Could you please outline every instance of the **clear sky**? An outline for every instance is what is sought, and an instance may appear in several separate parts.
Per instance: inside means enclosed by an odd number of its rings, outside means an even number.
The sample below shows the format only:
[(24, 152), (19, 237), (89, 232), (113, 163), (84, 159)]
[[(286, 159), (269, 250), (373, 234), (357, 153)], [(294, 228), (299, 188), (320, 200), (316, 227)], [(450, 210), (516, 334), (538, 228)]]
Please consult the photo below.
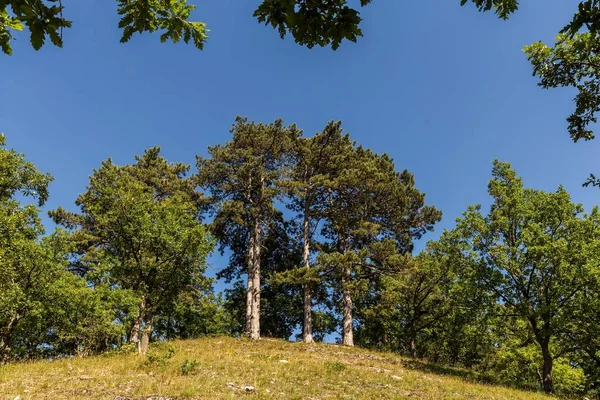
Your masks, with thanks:
[[(426, 1), (376, 0), (362, 11), (364, 37), (356, 44), (345, 42), (339, 50), (317, 48), (310, 50), (296, 45), (290, 36), (282, 41), (274, 30), (259, 24), (251, 15), (259, 0), (189, 0), (199, 5), (193, 17), (208, 23), (210, 38), (203, 52), (184, 44), (160, 44), (158, 34), (135, 35), (128, 44), (120, 44), (115, 2), (104, 0), (66, 1), (66, 16), (74, 21), (73, 28), (64, 31), (65, 49), (46, 46), (39, 53), (30, 48), (27, 37), (19, 36), (12, 57), (0, 55), (0, 132), (6, 133), (8, 145), (21, 151), (42, 170), (55, 176), (46, 210), (60, 205), (73, 210), (75, 197), (84, 190), (91, 170), (110, 155), (117, 163), (129, 163), (146, 148), (159, 144), (168, 160), (194, 163), (194, 154), (206, 155), (207, 146), (228, 141), (228, 130), (237, 114), (266, 123), (280, 117), (287, 123), (295, 122), (311, 136), (330, 120), (342, 120), (344, 127), (358, 143), (394, 157), (398, 169), (406, 168), (415, 174), (417, 187), (426, 193), (426, 200), (443, 211), (444, 219), (426, 239), (435, 239), (443, 228), (449, 228), (469, 204), (489, 204), (486, 187), (494, 157), (512, 163), (529, 187), (553, 191), (560, 183), (589, 210), (599, 199), (599, 190), (580, 186), (590, 172), (600, 172), (599, 141), (572, 143), (567, 133), (565, 119), (571, 111), (573, 91), (539, 89), (521, 47), (537, 40), (550, 41), (573, 14), (579, 1), (529, 0), (510, 21), (500, 21), (492, 13), (480, 14), (472, 7), (459, 7), (460, 0)], [(226, 261), (216, 256), (215, 270)]]

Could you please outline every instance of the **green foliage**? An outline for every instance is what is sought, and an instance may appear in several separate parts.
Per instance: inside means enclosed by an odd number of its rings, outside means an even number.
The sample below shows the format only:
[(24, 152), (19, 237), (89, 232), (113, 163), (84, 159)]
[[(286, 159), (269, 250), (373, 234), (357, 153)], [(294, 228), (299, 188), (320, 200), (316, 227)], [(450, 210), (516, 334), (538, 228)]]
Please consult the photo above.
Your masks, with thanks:
[(62, 36), (62, 29), (71, 27), (71, 22), (63, 17), (63, 6), (61, 1), (53, 0), (0, 0), (0, 46), (5, 54), (12, 55), (11, 43), (12, 37), (11, 30), (22, 30), (26, 26), (30, 33), (30, 41), (33, 48), (38, 50), (44, 45), (47, 36), (55, 46), (62, 47), (63, 43)]
[(346, 365), (340, 362), (335, 361), (333, 362), (325, 362), (325, 368), (329, 371), (336, 372), (340, 372), (344, 371), (347, 368)]
[[(502, 383), (522, 388), (529, 388), (535, 390), (541, 386), (542, 371), (540, 367), (542, 360), (541, 354), (533, 342), (522, 343), (517, 337), (502, 344), (494, 359), (493, 369)], [(586, 378), (582, 367), (574, 366), (567, 358), (557, 358), (554, 363), (553, 372), (554, 387), (557, 394), (564, 396), (582, 395), (585, 391)]]
[(25, 160), (24, 155), (16, 152), (15, 150), (5, 148), (6, 140), (4, 135), (0, 133), (0, 201), (7, 202), (11, 200), (17, 193), (25, 196), (35, 198), (38, 202), (38, 206), (42, 206), (48, 198), (48, 185), (52, 182), (53, 178), (48, 174), (43, 174), (37, 170), (33, 164)]
[(192, 372), (196, 369), (199, 364), (200, 363), (196, 360), (191, 360), (188, 359), (184, 360), (180, 368), (181, 374), (185, 376), (189, 375)]
[[(264, 0), (255, 11), (254, 15), (260, 23), (264, 23), (278, 30), (282, 38), (289, 32), (297, 43), (311, 48), (315, 46), (330, 46), (336, 50), (344, 39), (354, 42), (363, 34), (359, 26), (361, 21), (358, 10), (349, 6), (347, 0), (324, 1), (288, 0)], [(175, 43), (182, 40), (186, 43), (192, 42), (201, 51), (208, 37), (206, 23), (197, 21), (190, 21), (191, 15), (196, 6), (184, 0), (117, 0), (120, 19), (118, 26), (122, 31), (121, 43), (128, 42), (135, 33), (160, 32), (160, 42), (170, 40)], [(13, 38), (11, 31), (29, 29), (32, 48), (38, 50), (44, 45), (47, 36), (55, 46), (62, 47), (63, 43), (62, 33), (64, 28), (71, 28), (72, 22), (62, 15), (65, 10), (62, 0), (0, 0), (0, 46), (5, 54), (12, 55), (11, 42)], [(372, 0), (360, 0), (360, 7), (366, 6)]]
[(458, 231), (472, 247), (472, 256), (476, 266), (473, 277), (478, 283), (497, 299), (501, 314), (518, 317), (527, 323), (529, 334), (538, 345), (543, 357), (541, 380), (546, 391), (553, 391), (552, 380), (553, 358), (572, 350), (572, 344), (564, 335), (569, 331), (578, 308), (580, 296), (593, 289), (600, 264), (600, 217), (597, 207), (589, 215), (583, 214), (583, 206), (572, 203), (567, 192), (560, 186), (556, 192), (550, 193), (524, 188), (521, 180), (507, 163), (495, 161), (493, 171), (494, 178), (489, 182), (488, 190), (494, 201), (488, 215), (482, 215), (478, 206), (470, 208), (458, 222)]
[(119, 28), (123, 29), (122, 43), (128, 42), (134, 33), (153, 32), (158, 30), (163, 31), (160, 37), (161, 43), (171, 39), (175, 44), (182, 39), (186, 44), (191, 40), (198, 49), (203, 49), (204, 43), (208, 36), (205, 22), (188, 22), (191, 13), (195, 6), (187, 4), (187, 0), (118, 0), (119, 5), (118, 12), (122, 17), (119, 23)]
[(151, 344), (145, 358), (144, 363), (145, 366), (152, 366), (165, 367), (170, 359), (177, 353), (177, 349), (174, 345), (170, 343), (161, 342), (157, 342)]
[(524, 51), (534, 68), (534, 74), (540, 78), (539, 85), (544, 88), (563, 87), (575, 87), (578, 92), (574, 99), (575, 105), (575, 112), (567, 118), (570, 136), (576, 142), (581, 139), (588, 140), (593, 139), (594, 135), (590, 125), (597, 122), (596, 114), (600, 109), (600, 55), (598, 51), (600, 40), (600, 32), (596, 31), (579, 33), (562, 33), (557, 36), (555, 45), (551, 48), (540, 41), (525, 47)]
[(177, 338), (181, 339), (194, 338), (210, 335), (222, 335), (230, 332), (230, 316), (224, 308), (224, 302), (220, 296), (215, 295), (212, 291), (212, 287), (200, 288), (195, 285), (181, 291), (176, 301), (162, 312), (161, 315), (156, 317), (156, 335), (168, 339), (173, 339)]
[(109, 159), (91, 176), (87, 191), (80, 195), (76, 202), (81, 208), (81, 214), (72, 213), (60, 208), (50, 213), (55, 221), (73, 231), (71, 241), (73, 245), (71, 269), (77, 271), (95, 286), (105, 285), (132, 293), (137, 298), (135, 311), (129, 306), (125, 318), (131, 329), (129, 339), (135, 342), (143, 322), (145, 334), (150, 334), (157, 317), (165, 316), (184, 291), (202, 287), (202, 275), (206, 267), (205, 259), (213, 247), (213, 242), (206, 228), (199, 220), (203, 199), (195, 189), (196, 181), (185, 176), (190, 167), (179, 163), (170, 163), (160, 156), (158, 148), (152, 148), (139, 157), (133, 165), (117, 166)]
[[(115, 322), (117, 316), (112, 306), (110, 291), (90, 289), (85, 280), (67, 271), (67, 256), (70, 250), (66, 233), (59, 230), (48, 236), (41, 238), (44, 231), (38, 215), (39, 211), (34, 205), (21, 205), (16, 199), (19, 194), (24, 200), (31, 196), (41, 205), (48, 199), (47, 185), (53, 180), (49, 175), (42, 174), (19, 153), (0, 147), (0, 355), (4, 361), (9, 358), (28, 358), (42, 355), (63, 354), (88, 354), (103, 351), (119, 343), (122, 332)], [(0, 144), (5, 145), (4, 137), (0, 136)]]
[[(316, 45), (324, 47), (331, 46), (335, 51), (344, 39), (354, 42), (363, 34), (359, 26), (362, 20), (359, 15), (359, 11), (348, 6), (348, 0), (319, 0), (315, 1), (299, 0), (265, 0), (256, 10), (254, 14), (258, 21), (266, 25), (270, 25), (277, 30), (282, 38), (288, 33), (292, 35), (297, 43), (311, 48)], [(360, 6), (364, 7), (373, 0), (361, 0)]]
[(478, 10), (483, 12), (493, 10), (496, 15), (500, 18), (504, 19), (508, 19), (510, 15), (515, 12), (518, 8), (518, 0), (461, 0), (461, 7), (469, 3), (473, 3), (478, 9)]

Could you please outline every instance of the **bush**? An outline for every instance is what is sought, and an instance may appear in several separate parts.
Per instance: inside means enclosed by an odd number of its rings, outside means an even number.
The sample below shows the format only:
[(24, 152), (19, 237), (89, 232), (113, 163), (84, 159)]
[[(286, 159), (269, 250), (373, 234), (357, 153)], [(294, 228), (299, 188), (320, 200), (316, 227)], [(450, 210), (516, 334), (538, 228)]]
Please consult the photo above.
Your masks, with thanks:
[(189, 375), (189, 373), (193, 371), (199, 364), (197, 360), (191, 360), (185, 359), (187, 360), (184, 360), (180, 368), (182, 376), (183, 375)]
[(160, 367), (167, 365), (168, 360), (172, 358), (176, 354), (176, 349), (174, 345), (162, 342), (152, 343), (147, 353), (145, 362), (144, 362), (146, 366), (156, 365)]

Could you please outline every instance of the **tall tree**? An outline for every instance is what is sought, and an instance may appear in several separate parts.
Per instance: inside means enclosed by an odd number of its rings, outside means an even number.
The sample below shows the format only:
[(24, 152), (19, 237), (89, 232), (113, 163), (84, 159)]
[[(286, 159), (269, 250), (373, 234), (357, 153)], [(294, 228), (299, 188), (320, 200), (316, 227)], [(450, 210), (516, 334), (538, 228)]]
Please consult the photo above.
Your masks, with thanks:
[(343, 169), (344, 164), (339, 161), (347, 157), (353, 150), (353, 144), (348, 135), (343, 133), (341, 127), (341, 122), (329, 122), (323, 131), (310, 138), (298, 138), (292, 149), (293, 166), (290, 176), (283, 183), (288, 199), (287, 207), (296, 213), (296, 219), (302, 256), (302, 264), (299, 268), (289, 269), (278, 275), (276, 280), (280, 283), (301, 284), (303, 292), (303, 313), (302, 336), (303, 341), (307, 343), (313, 343), (313, 323), (312, 313), (313, 295), (320, 278), (318, 269), (311, 269), (311, 255), (314, 251), (315, 237), (315, 232), (324, 216), (324, 210), (328, 207), (331, 184)]
[(193, 284), (206, 268), (205, 259), (214, 246), (205, 226), (199, 220), (202, 207), (202, 195), (195, 190), (195, 180), (185, 176), (190, 167), (179, 163), (170, 163), (160, 156), (160, 149), (155, 147), (136, 157), (136, 163), (132, 165), (118, 166), (108, 159), (92, 175), (86, 191), (78, 197), (76, 203), (81, 209), (81, 213), (73, 213), (60, 208), (50, 213), (54, 220), (73, 231), (73, 242), (77, 245), (76, 258), (72, 267), (95, 284), (107, 283), (111, 286), (130, 291), (138, 298), (138, 306), (129, 331), (129, 342), (137, 345), (140, 352), (145, 352), (154, 329), (155, 322), (163, 310), (173, 305), (182, 290)]
[[(285, 127), (281, 119), (269, 124), (250, 122), (245, 118), (237, 117), (231, 131), (233, 138), (224, 145), (217, 145), (209, 148), (210, 158), (197, 157), (199, 184), (209, 191), (214, 217), (213, 232), (221, 245), (221, 249), (229, 248), (246, 249), (245, 254), (247, 269), (246, 324), (245, 334), (252, 339), (260, 339), (261, 252), (265, 238), (272, 226), (273, 221), (279, 218), (280, 212), (276, 207), (276, 201), (282, 197), (281, 182), (289, 172), (290, 161), (288, 149), (293, 140), (302, 134), (295, 125)], [(235, 251), (231, 257), (240, 257), (241, 252)], [(238, 261), (232, 265), (240, 265)]]
[(339, 160), (342, 171), (335, 179), (328, 194), (329, 203), (324, 213), (326, 217), (322, 232), (323, 236), (328, 239), (327, 251), (320, 255), (319, 262), (326, 273), (333, 278), (342, 298), (342, 343), (350, 346), (354, 345), (353, 332), (353, 293), (365, 285), (368, 280), (376, 279), (383, 274), (397, 270), (405, 265), (406, 257), (412, 250), (412, 241), (433, 228), (433, 224), (441, 218), (441, 213), (433, 207), (424, 205), (424, 195), (414, 187), (414, 177), (407, 171), (397, 172), (392, 159), (385, 155), (378, 155), (359, 146)]
[(524, 188), (521, 180), (507, 163), (494, 161), (493, 178), (489, 183), (488, 191), (494, 200), (488, 215), (482, 215), (479, 206), (470, 207), (458, 224), (458, 228), (477, 255), (478, 274), (476, 279), (494, 294), (508, 315), (515, 314), (525, 320), (541, 351), (543, 360), (542, 377), (543, 389), (548, 392), (554, 392), (552, 375), (554, 358), (569, 349), (560, 348), (561, 340), (573, 316), (578, 297), (589, 288), (600, 269), (599, 243), (600, 237), (600, 213), (596, 207), (590, 215), (584, 215), (582, 206), (571, 202), (570, 195), (561, 187), (552, 193)]

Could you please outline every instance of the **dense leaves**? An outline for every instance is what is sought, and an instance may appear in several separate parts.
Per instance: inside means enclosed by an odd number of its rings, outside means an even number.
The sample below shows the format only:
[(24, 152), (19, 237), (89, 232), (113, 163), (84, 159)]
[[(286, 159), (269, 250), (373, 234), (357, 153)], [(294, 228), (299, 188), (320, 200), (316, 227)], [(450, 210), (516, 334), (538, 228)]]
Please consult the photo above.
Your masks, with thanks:
[(109, 159), (92, 175), (86, 192), (79, 196), (77, 203), (81, 209), (81, 214), (72, 213), (60, 208), (51, 214), (55, 221), (73, 230), (73, 242), (77, 245), (72, 268), (95, 284), (106, 284), (132, 293), (138, 300), (137, 315), (130, 325), (129, 341), (140, 346), (143, 352), (141, 333), (146, 338), (152, 334), (155, 319), (169, 310), (192, 284), (202, 284), (202, 275), (206, 267), (205, 260), (213, 245), (206, 229), (199, 221), (202, 204), (201, 195), (195, 191), (195, 181), (184, 176), (190, 167), (179, 163), (169, 163), (159, 155), (159, 148), (151, 148), (138, 158), (134, 165), (117, 166)]

